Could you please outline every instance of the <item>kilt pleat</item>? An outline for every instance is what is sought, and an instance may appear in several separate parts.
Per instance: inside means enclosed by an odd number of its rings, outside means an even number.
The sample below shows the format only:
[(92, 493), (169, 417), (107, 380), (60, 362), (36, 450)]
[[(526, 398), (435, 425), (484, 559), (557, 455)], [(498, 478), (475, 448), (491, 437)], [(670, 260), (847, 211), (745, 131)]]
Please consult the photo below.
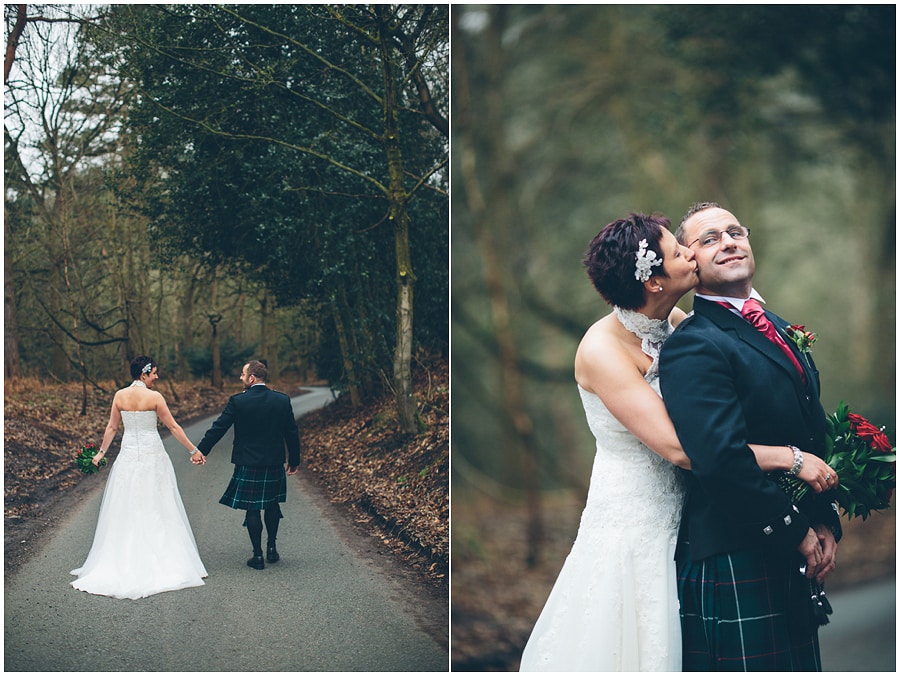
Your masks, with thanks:
[(678, 557), (678, 581), (683, 640), (683, 671), (821, 671), (817, 624), (812, 617), (807, 581), (799, 572), (800, 560), (798, 555), (751, 551), (715, 556), (696, 562), (690, 561), (687, 545)]
[(283, 466), (259, 467), (236, 465), (230, 482), (219, 502), (227, 506), (242, 510), (263, 509), (273, 502), (286, 502), (286, 474)]

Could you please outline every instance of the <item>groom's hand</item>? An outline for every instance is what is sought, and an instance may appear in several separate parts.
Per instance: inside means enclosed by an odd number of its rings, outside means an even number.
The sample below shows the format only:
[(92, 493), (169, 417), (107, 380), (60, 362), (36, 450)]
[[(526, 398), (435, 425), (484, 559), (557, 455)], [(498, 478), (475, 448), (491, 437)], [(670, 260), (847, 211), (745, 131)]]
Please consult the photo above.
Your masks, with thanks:
[(814, 528), (823, 552), (823, 560), (816, 578), (819, 583), (823, 583), (827, 575), (831, 573), (836, 567), (836, 556), (837, 544), (833, 533), (830, 528), (824, 525), (816, 525)]
[(191, 455), (190, 459), (193, 464), (198, 465), (204, 465), (206, 461), (204, 454), (198, 450)]
[(299, 467), (297, 466), (288, 466), (287, 471), (287, 475), (294, 475), (298, 473)]
[(816, 532), (810, 528), (803, 540), (798, 546), (797, 549), (806, 560), (806, 566), (805, 575), (808, 579), (812, 579), (822, 572), (821, 568), (824, 558), (823, 550)]

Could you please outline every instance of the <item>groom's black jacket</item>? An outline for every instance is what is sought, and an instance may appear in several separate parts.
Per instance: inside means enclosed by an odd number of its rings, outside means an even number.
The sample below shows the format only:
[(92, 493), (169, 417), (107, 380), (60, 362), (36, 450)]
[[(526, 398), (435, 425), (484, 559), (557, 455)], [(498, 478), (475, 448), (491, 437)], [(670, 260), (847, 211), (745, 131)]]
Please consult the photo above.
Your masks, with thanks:
[[(800, 355), (789, 339), (785, 339), (804, 367), (806, 383), (784, 353), (744, 319), (716, 303), (696, 297), (693, 314), (683, 321), (663, 346), (660, 358), (660, 384), (663, 397), (683, 448), (691, 460), (688, 496), (682, 518), (682, 537), (689, 541), (692, 560), (700, 560), (712, 555), (758, 548), (796, 549), (811, 524), (827, 524), (840, 533), (837, 511), (832, 505), (833, 493), (809, 494), (795, 509), (786, 493), (760, 469), (748, 444), (793, 445), (821, 457), (825, 451), (825, 415), (819, 400), (819, 374), (808, 354)], [(767, 311), (766, 315), (781, 332), (789, 323)]]
[(204, 455), (208, 455), (211, 450), (233, 424), (234, 428), (234, 438), (231, 462), (237, 465), (255, 466), (257, 467), (283, 465), (285, 461), (285, 446), (288, 453), (288, 466), (295, 467), (299, 465), (300, 449), (298, 429), (289, 397), (285, 394), (274, 391), (263, 385), (255, 385), (231, 397), (224, 411), (213, 424), (197, 447)]

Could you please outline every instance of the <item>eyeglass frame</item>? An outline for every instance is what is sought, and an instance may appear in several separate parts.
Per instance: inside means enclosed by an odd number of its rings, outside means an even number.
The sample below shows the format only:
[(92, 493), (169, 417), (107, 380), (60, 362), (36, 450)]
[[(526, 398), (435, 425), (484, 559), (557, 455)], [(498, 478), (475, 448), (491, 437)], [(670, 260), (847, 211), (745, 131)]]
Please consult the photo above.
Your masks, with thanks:
[[(699, 237), (686, 246), (689, 248), (702, 239), (714, 232), (718, 235), (716, 242), (705, 245), (701, 244), (701, 248), (708, 248), (720, 244), (723, 235), (728, 234), (733, 240), (737, 241), (748, 238), (750, 233), (750, 229), (744, 226), (732, 226), (732, 228), (727, 228), (723, 230), (715, 231), (710, 230)], [(740, 228), (745, 232), (737, 237), (736, 237), (729, 231), (735, 228)]]

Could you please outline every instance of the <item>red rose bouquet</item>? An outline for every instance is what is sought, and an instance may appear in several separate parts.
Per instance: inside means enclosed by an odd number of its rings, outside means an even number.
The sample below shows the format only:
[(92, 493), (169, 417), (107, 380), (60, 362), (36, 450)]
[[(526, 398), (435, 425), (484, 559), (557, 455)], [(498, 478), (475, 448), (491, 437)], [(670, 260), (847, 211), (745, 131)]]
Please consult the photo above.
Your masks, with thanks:
[(100, 467), (104, 467), (108, 464), (105, 456), (99, 460), (99, 467), (93, 464), (92, 460), (99, 452), (99, 448), (94, 444), (85, 444), (75, 456), (76, 467), (84, 474), (90, 474), (99, 472)]
[[(834, 414), (826, 418), (826, 455), (824, 459), (838, 474), (840, 484), (834, 489), (836, 501), (849, 520), (859, 515), (864, 521), (871, 512), (889, 507), (895, 484), (895, 448), (883, 428), (877, 427), (862, 416), (851, 412), (842, 401)], [(783, 476), (782, 485), (796, 502), (809, 492), (809, 486), (795, 477)]]

